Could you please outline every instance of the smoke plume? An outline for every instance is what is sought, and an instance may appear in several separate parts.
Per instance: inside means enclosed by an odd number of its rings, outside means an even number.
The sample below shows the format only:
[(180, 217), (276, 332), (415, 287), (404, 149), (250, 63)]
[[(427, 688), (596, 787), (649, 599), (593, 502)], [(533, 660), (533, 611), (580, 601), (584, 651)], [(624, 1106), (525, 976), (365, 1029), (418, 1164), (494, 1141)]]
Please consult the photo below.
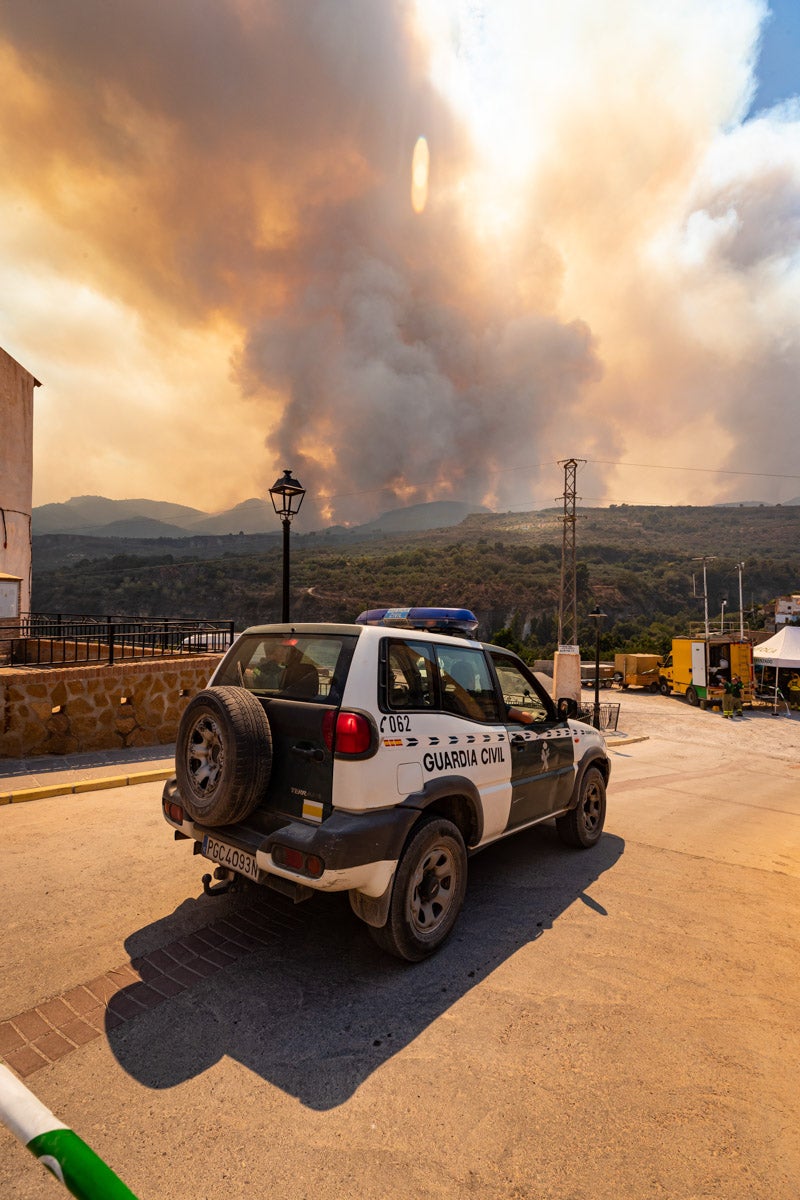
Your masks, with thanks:
[[(799, 493), (800, 449), (795, 380), (800, 376), (800, 107), (796, 102), (748, 118), (759, 33), (767, 11), (757, 0), (609, 0), (566, 0), (557, 6), (489, 0), (169, 0), (6, 0), (0, 54), (0, 214), (0, 343), (45, 383), (37, 397), (37, 503), (88, 490), (111, 495), (147, 494), (212, 509), (261, 493), (289, 466), (308, 490), (304, 523), (363, 520), (397, 504), (456, 497), (502, 509), (552, 503), (562, 484), (557, 459), (585, 457), (578, 488), (588, 502), (708, 502), (729, 498), (786, 499)], [(412, 157), (424, 137), (430, 163), (424, 202), (412, 201)]]

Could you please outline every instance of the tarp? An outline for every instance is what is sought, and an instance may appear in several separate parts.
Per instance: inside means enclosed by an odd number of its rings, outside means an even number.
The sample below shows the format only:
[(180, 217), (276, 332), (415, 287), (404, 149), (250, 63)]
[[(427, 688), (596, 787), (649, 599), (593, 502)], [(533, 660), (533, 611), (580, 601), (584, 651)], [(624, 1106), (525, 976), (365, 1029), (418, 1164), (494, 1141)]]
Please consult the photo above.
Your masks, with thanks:
[(780, 668), (792, 668), (800, 670), (800, 626), (791, 626), (785, 625), (766, 641), (754, 647), (754, 662), (756, 666), (768, 666)]

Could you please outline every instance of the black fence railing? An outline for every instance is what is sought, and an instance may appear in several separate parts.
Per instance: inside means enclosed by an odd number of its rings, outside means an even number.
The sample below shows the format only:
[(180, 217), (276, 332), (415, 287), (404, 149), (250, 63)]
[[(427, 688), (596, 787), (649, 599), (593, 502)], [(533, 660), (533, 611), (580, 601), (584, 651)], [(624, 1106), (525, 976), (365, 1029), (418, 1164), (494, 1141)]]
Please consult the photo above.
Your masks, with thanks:
[(15, 624), (0, 623), (0, 664), (34, 667), (48, 667), (97, 663), (110, 664), (121, 660), (181, 656), (202, 653), (221, 653), (229, 647), (235, 635), (233, 621), (207, 621), (199, 619), (132, 617), (121, 615), (94, 616), (90, 615), (24, 613)]
[[(617, 731), (620, 709), (620, 703), (600, 703), (598, 707), (599, 711), (599, 729), (603, 731)], [(594, 725), (594, 715), (595, 705), (591, 703), (583, 703), (579, 708), (579, 718), (588, 724)]]

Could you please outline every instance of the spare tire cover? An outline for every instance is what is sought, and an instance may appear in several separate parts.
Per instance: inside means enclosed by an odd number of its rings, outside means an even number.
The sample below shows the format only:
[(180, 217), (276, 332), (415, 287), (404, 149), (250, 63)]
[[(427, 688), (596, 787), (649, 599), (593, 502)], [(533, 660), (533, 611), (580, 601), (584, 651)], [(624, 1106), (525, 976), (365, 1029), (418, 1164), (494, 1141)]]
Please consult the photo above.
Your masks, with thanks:
[(176, 775), (185, 810), (195, 821), (211, 827), (239, 822), (251, 812), (265, 795), (272, 766), (272, 736), (267, 715), (259, 701), (245, 689), (231, 685), (206, 688), (190, 700), (181, 718), (176, 743)]

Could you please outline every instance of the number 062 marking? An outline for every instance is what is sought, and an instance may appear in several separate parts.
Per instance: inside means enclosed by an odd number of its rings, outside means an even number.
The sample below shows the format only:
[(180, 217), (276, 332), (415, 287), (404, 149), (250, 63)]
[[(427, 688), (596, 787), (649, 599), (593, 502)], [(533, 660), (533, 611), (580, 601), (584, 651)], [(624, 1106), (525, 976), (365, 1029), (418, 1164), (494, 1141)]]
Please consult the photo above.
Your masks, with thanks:
[(411, 723), (410, 718), (406, 715), (392, 715), (382, 717), (380, 727), (380, 733), (385, 732), (388, 725), (388, 730), (393, 733), (399, 733), (410, 732), (411, 728)]

